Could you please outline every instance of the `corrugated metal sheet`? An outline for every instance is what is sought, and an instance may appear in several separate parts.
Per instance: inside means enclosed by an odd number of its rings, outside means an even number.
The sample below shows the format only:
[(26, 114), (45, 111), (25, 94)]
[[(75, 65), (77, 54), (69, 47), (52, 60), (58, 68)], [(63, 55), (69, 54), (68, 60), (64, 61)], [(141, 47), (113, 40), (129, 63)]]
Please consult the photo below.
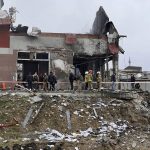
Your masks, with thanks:
[(119, 51), (119, 47), (115, 45), (117, 44), (114, 43), (112, 43), (108, 45), (108, 47), (110, 51), (111, 54), (117, 54)]

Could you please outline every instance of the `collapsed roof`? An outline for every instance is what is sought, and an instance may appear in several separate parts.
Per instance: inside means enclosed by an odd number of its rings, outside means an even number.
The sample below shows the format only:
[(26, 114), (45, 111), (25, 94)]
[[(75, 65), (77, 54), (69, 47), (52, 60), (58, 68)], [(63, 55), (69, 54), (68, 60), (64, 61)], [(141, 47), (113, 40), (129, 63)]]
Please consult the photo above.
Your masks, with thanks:
[(107, 21), (108, 23), (109, 19), (105, 11), (101, 5), (100, 7), (96, 14), (96, 17), (93, 24), (92, 30), (92, 34), (97, 35), (102, 35), (103, 30), (106, 23)]
[(108, 34), (106, 33), (109, 32), (111, 34), (113, 34), (115, 31), (118, 35), (118, 32), (114, 25), (112, 21), (109, 21), (109, 18), (106, 13), (102, 6), (100, 6), (100, 7), (96, 14), (96, 17), (93, 24), (92, 29), (92, 34), (101, 36), (102, 35)]
[(124, 53), (124, 51), (119, 45), (119, 38), (122, 37), (127, 37), (125, 36), (119, 35), (117, 30), (112, 21), (109, 21), (109, 18), (106, 13), (102, 6), (100, 6), (100, 7), (96, 14), (96, 17), (93, 24), (92, 29), (92, 34), (97, 35), (101, 38), (104, 37), (106, 37), (108, 40), (108, 47), (111, 53), (114, 54), (119, 52)]

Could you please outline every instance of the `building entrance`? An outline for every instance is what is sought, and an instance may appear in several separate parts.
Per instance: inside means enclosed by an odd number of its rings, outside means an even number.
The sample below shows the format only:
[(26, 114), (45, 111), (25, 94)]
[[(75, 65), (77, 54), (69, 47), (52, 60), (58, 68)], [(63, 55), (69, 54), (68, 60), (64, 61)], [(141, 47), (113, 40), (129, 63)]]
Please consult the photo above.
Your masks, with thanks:
[(20, 80), (25, 81), (27, 77), (27, 76), (29, 73), (34, 74), (36, 71), (38, 75), (40, 75), (46, 73), (48, 74), (49, 68), (49, 64), (48, 53), (34, 53), (34, 54), (30, 52), (18, 52), (17, 69), (17, 79)]

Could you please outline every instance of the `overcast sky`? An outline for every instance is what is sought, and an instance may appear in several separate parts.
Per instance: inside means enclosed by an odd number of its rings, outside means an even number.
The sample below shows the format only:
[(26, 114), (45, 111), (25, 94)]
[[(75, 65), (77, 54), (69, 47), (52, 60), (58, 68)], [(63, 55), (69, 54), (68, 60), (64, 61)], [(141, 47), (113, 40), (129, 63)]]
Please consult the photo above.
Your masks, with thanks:
[(149, 65), (150, 55), (150, 33), (149, 35), (150, 19), (149, 15), (150, 13), (150, 0), (5, 0), (5, 5), (3, 9), (9, 10), (7, 9), (12, 6), (16, 7), (18, 11), (17, 15), (16, 24), (26, 25), (30, 27), (36, 26), (40, 28), (44, 32), (54, 32), (59, 33), (57, 32), (74, 33), (88, 33), (92, 26), (96, 13), (100, 6), (103, 6), (107, 14), (118, 30), (119, 34), (127, 35), (127, 38), (121, 39), (120, 44), (125, 51), (125, 54), (123, 55), (120, 54), (120, 60), (119, 64), (121, 69), (129, 65), (128, 61), (130, 56), (131, 61), (131, 65), (138, 66), (142, 66), (144, 71), (150, 71)]

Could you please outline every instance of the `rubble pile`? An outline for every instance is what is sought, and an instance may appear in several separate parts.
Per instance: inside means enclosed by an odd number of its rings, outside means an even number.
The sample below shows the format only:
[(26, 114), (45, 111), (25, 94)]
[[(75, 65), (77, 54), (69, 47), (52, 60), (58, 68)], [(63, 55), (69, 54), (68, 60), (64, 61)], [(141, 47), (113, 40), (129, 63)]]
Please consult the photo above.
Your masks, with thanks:
[[(28, 95), (12, 93), (4, 93), (0, 95), (0, 124), (6, 125), (0, 127), (0, 143), (4, 150), (6, 146), (14, 147), (20, 145), (21, 149), (25, 149), (25, 145), (29, 144), (34, 145), (34, 149), (56, 149), (56, 147), (60, 147), (67, 150), (75, 149), (80, 150), (84, 149), (88, 150), (109, 149), (129, 149), (150, 149), (150, 141), (149, 143), (150, 135), (149, 136), (150, 128), (150, 121), (149, 116), (145, 114), (149, 112), (148, 105), (144, 106), (143, 103), (145, 104), (145, 98), (140, 95), (138, 99), (130, 101), (121, 100), (109, 97), (94, 93), (94, 94), (87, 93), (65, 94), (54, 93), (52, 94), (46, 94)], [(145, 113), (143, 112), (143, 108), (147, 110)]]
[(78, 141), (79, 138), (84, 137), (92, 136), (96, 136), (102, 139), (102, 138), (111, 136), (112, 132), (114, 132), (112, 133), (116, 135), (115, 136), (119, 137), (121, 134), (125, 132), (128, 127), (129, 126), (125, 123), (121, 121), (118, 121), (117, 124), (113, 122), (108, 123), (107, 121), (103, 121), (101, 127), (93, 130), (92, 128), (88, 128), (88, 129), (84, 131), (80, 131), (79, 133), (71, 133), (70, 135), (66, 134), (67, 135), (62, 134), (55, 130), (49, 130), (49, 132), (45, 133), (41, 133), (40, 137), (38, 138), (41, 139), (45, 139), (51, 142), (54, 142), (63, 140), (63, 139), (67, 141), (74, 142)]

